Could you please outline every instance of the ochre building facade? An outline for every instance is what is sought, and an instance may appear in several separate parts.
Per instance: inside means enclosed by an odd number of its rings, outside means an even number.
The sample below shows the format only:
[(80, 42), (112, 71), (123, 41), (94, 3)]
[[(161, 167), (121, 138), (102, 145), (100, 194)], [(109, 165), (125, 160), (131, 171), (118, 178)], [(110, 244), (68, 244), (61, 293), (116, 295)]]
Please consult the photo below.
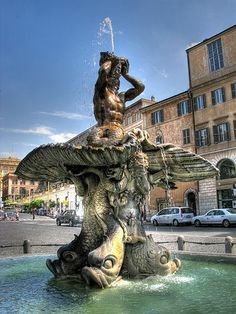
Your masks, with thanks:
[(189, 93), (191, 98), (193, 109), (195, 132), (196, 149), (197, 153), (210, 161), (219, 168), (220, 172), (217, 178), (210, 179), (199, 182), (199, 207), (203, 213), (209, 208), (236, 207), (236, 147), (236, 25), (218, 34), (187, 50), (188, 63), (189, 67)]
[[(158, 188), (152, 189), (148, 202), (148, 207), (151, 212), (159, 210), (170, 203), (181, 206), (191, 206), (196, 214), (205, 213), (208, 209), (226, 207), (236, 208), (236, 25), (217, 34), (186, 50), (187, 54), (189, 81), (189, 86), (186, 91), (160, 101), (156, 101), (153, 96), (151, 100), (143, 98), (126, 107), (124, 118), (124, 128), (128, 131), (138, 128), (148, 131), (151, 140), (157, 144), (172, 143), (185, 149), (197, 153), (211, 162), (220, 169), (218, 177), (206, 180), (186, 183), (176, 182), (177, 189), (169, 191)], [(76, 144), (81, 141), (86, 144), (86, 138), (89, 130), (87, 130), (70, 141), (71, 144)]]

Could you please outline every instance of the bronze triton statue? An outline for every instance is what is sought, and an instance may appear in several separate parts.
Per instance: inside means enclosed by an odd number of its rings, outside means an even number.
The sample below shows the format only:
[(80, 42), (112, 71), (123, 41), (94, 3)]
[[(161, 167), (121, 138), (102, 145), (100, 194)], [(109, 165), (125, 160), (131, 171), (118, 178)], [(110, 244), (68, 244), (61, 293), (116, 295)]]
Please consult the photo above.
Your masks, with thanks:
[[(128, 60), (107, 52), (101, 54), (100, 67), (94, 93), (94, 111), (98, 124), (87, 138), (87, 145), (52, 144), (41, 146), (29, 153), (21, 162), (16, 171), (17, 175), (23, 178), (53, 181), (65, 180), (74, 183), (78, 194), (83, 197), (84, 219), (80, 234), (76, 235), (72, 242), (58, 250), (56, 261), (47, 260), (47, 266), (56, 277), (65, 278), (76, 278), (88, 284), (95, 284), (102, 288), (112, 286), (122, 277), (139, 278), (157, 274), (164, 275), (175, 272), (180, 268), (181, 262), (177, 259), (171, 259), (170, 253), (165, 247), (155, 244), (151, 236), (147, 236), (139, 220), (139, 210), (152, 186), (161, 186), (165, 180), (176, 181), (188, 181), (205, 179), (216, 175), (218, 170), (208, 161), (197, 155), (170, 144), (155, 145), (148, 140), (148, 134), (142, 130), (136, 129), (126, 135), (122, 126), (125, 102), (133, 99), (144, 90), (144, 86), (141, 82), (129, 75), (129, 65)], [(123, 77), (134, 86), (127, 91), (119, 93), (120, 77)], [(166, 157), (163, 161), (163, 151)]]
[[(130, 101), (142, 93), (145, 87), (140, 81), (129, 75), (129, 63), (126, 58), (116, 57), (113, 53), (105, 52), (101, 52), (100, 65), (97, 82), (96, 81), (94, 96), (93, 100), (94, 104), (94, 114), (98, 124), (98, 127), (92, 132), (88, 138), (88, 143), (91, 145), (97, 145), (106, 144), (112, 145), (117, 143), (124, 138), (124, 131), (122, 125), (126, 101)], [(134, 86), (126, 92), (119, 92), (120, 80), (121, 75)]]

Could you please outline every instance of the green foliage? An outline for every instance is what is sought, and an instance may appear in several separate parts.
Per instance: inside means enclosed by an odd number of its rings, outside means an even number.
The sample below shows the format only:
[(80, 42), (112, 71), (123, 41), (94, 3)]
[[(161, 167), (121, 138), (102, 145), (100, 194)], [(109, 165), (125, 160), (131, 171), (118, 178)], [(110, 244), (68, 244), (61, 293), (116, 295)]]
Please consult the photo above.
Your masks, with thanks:
[(14, 202), (11, 200), (5, 200), (4, 203), (5, 207), (8, 206), (12, 205)]
[(53, 208), (56, 207), (56, 202), (52, 200), (49, 200), (49, 208)]
[(30, 209), (35, 208), (39, 209), (39, 208), (43, 207), (44, 201), (41, 199), (34, 199), (36, 200), (32, 200), (29, 204), (29, 207)]

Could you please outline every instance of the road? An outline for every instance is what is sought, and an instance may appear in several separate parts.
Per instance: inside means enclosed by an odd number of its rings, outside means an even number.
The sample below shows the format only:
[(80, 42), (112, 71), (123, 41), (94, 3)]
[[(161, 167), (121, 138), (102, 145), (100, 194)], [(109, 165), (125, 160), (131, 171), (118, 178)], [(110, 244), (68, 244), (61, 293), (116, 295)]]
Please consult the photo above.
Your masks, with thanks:
[[(71, 242), (74, 238), (74, 234), (79, 234), (82, 226), (70, 227), (66, 225), (56, 226), (55, 219), (41, 216), (36, 216), (35, 220), (32, 219), (32, 215), (20, 213), (20, 221), (16, 222), (0, 222), (0, 246), (12, 244), (22, 246), (24, 240), (30, 240), (32, 244), (36, 245), (41, 244), (54, 244), (61, 245)], [(208, 250), (213, 250), (213, 252), (222, 253), (224, 252), (224, 237), (229, 236), (236, 238), (236, 227), (227, 228), (217, 227), (203, 227), (197, 228), (193, 226), (181, 226), (177, 227), (169, 226), (160, 226), (156, 227), (149, 224), (145, 224), (145, 229), (147, 234), (151, 234), (156, 242), (171, 242), (164, 245), (170, 249), (176, 250), (177, 244), (174, 243), (179, 235), (185, 236), (186, 241), (198, 242), (197, 241), (222, 243), (222, 245), (212, 245), (212, 248), (203, 244), (200, 248), (195, 246), (195, 244), (186, 245), (187, 250), (193, 249), (197, 251)], [(16, 248), (0, 248), (0, 256), (13, 255), (22, 253), (22, 247)], [(33, 248), (33, 253), (56, 253), (58, 246), (48, 247), (41, 247), (37, 246)]]

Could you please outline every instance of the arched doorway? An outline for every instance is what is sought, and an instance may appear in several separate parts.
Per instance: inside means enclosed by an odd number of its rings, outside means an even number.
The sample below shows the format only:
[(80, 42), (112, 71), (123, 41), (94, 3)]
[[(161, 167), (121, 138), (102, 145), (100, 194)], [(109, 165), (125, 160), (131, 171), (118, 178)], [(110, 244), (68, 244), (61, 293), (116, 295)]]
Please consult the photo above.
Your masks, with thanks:
[(196, 201), (196, 197), (194, 192), (190, 191), (187, 195), (187, 201), (188, 207), (192, 208), (195, 216), (197, 213)]

